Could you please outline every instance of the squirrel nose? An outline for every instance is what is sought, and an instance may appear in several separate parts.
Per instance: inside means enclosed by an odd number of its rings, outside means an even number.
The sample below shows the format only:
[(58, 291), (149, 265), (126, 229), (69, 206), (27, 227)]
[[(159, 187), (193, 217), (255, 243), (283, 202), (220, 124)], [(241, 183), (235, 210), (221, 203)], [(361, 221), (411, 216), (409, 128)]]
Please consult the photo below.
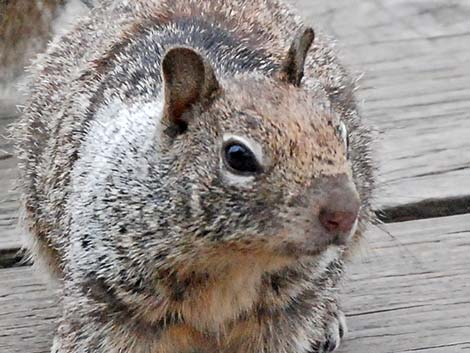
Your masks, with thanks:
[(360, 208), (360, 200), (354, 184), (346, 175), (342, 176), (329, 178), (324, 186), (325, 194), (326, 195), (319, 213), (318, 218), (322, 227), (326, 230), (328, 234), (336, 244), (341, 245), (346, 244), (349, 239), (352, 235), (352, 231), (357, 221)]
[(325, 229), (329, 232), (335, 233), (336, 232), (349, 233), (352, 229), (357, 218), (357, 212), (347, 212), (335, 211), (324, 209), (320, 213), (319, 218), (320, 222)]

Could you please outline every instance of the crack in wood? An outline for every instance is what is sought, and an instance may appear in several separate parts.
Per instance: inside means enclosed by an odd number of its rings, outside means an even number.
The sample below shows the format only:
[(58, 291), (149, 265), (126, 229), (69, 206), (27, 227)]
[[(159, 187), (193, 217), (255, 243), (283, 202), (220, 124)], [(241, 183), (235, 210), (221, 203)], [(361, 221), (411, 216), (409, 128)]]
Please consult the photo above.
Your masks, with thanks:
[(470, 195), (468, 196), (464, 196), (452, 197), (444, 199), (429, 199), (413, 203), (390, 207), (375, 211), (376, 216), (381, 222), (388, 223), (402, 222), (422, 219), (443, 217), (459, 215), (470, 213)]
[(32, 263), (25, 253), (25, 252), (20, 249), (5, 249), (0, 251), (0, 269), (7, 268), (28, 266), (32, 265)]
[(3, 160), (4, 160), (8, 159), (13, 158), (13, 154), (7, 153), (6, 154), (0, 155), (0, 161)]
[(404, 351), (398, 353), (412, 352), (416, 352), (426, 350), (441, 348), (454, 347), (463, 345), (470, 344), (470, 341), (463, 341), (465, 342), (461, 342), (450, 344), (438, 345), (432, 346), (422, 347), (414, 349), (411, 349)]
[(348, 314), (348, 317), (355, 317), (359, 316), (376, 314), (385, 313), (393, 311), (406, 310), (414, 308), (418, 308), (422, 307), (429, 306), (428, 304), (419, 304), (421, 305), (416, 305), (404, 306), (392, 308), (387, 308), (379, 310), (368, 311), (364, 311), (355, 313)]

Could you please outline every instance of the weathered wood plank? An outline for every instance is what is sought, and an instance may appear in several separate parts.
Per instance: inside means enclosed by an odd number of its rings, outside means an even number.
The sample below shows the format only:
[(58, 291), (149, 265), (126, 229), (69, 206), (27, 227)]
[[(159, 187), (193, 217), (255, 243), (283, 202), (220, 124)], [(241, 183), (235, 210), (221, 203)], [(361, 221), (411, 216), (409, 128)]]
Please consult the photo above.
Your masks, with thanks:
[(5, 269), (0, 270), (0, 353), (44, 353), (49, 352), (58, 316), (58, 301), (52, 290), (46, 286), (44, 281), (28, 267)]
[(18, 212), (18, 201), (19, 197), (18, 193), (15, 189), (15, 185), (17, 178), (17, 162), (13, 155), (13, 148), (12, 141), (6, 137), (9, 135), (8, 128), (15, 119), (10, 117), (0, 116), (0, 251), (13, 248), (18, 248), (19, 244), (19, 236), (17, 216)]
[(470, 2), (463, 0), (456, 1), (359, 0), (312, 1), (292, 0), (301, 10), (304, 17), (312, 19), (315, 27), (323, 29), (336, 37), (345, 63), (358, 73), (365, 73), (358, 95), (365, 116), (382, 131), (377, 150), (377, 158), (381, 161), (377, 207), (395, 206), (423, 200), (429, 198), (445, 198), (455, 196), (470, 195), (470, 100), (470, 20)]
[(391, 235), (377, 229), (368, 233), (368, 260), (357, 260), (350, 270), (349, 281), (346, 285), (345, 302), (351, 330), (349, 338), (341, 352), (363, 352), (372, 351), (377, 353), (426, 352), (457, 352), (470, 351), (470, 275), (468, 254), (470, 250), (470, 215), (450, 217), (392, 224), (385, 227)]
[[(470, 262), (468, 256), (470, 249), (470, 215), (457, 216), (391, 224), (384, 227), (392, 236), (378, 229), (372, 229), (368, 234), (364, 250), (349, 270), (349, 278), (344, 289), (345, 306), (351, 332), (340, 353), (372, 352), (377, 353), (398, 353), (413, 352), (446, 353), (470, 351)], [(13, 268), (0, 271), (0, 352), (17, 353), (33, 352), (46, 353), (51, 341), (58, 313), (55, 296), (45, 287), (44, 282), (36, 277), (30, 268)]]
[(0, 252), (7, 250), (16, 249), (20, 247), (20, 230), (18, 224), (19, 193), (16, 189), (16, 184), (18, 175), (17, 166), (17, 160), (14, 155), (13, 141), (9, 138), (10, 134), (9, 128), (16, 119), (17, 113), (17, 108), (13, 103), (0, 100)]

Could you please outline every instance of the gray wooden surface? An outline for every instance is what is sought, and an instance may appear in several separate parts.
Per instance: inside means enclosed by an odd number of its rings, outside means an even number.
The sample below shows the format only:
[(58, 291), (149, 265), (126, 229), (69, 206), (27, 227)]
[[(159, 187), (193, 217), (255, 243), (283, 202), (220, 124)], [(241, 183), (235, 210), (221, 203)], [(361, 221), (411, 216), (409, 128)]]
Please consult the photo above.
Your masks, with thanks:
[(456, 216), (390, 224), (384, 227), (387, 232), (376, 229), (371, 229), (364, 252), (350, 268), (349, 280), (346, 284), (344, 297), (351, 333), (343, 348), (341, 353), (370, 352), (380, 353), (423, 352), (470, 352), (470, 257), (470, 214)]
[[(17, 174), (16, 165), (16, 160), (13, 155), (13, 147), (10, 140), (6, 138), (8, 134), (7, 128), (15, 119), (9, 116), (2, 115), (2, 106), (0, 106), (0, 251), (7, 249), (17, 249), (20, 243), (17, 218), (18, 204), (18, 194), (15, 190), (15, 183)], [(7, 109), (10, 116), (12, 111), (11, 107)]]
[[(470, 0), (291, 0), (314, 27), (336, 36), (342, 59), (355, 75), (363, 74), (358, 95), (364, 115), (376, 126), (378, 139), (376, 154), (381, 163), (378, 177), (380, 186), (375, 205), (389, 224), (383, 226), (384, 230), (372, 227), (360, 254), (350, 268), (344, 298), (351, 332), (340, 353), (470, 352), (470, 199)], [(47, 353), (58, 315), (56, 296), (30, 267), (20, 263), (16, 252), (20, 245), (17, 218), (18, 195), (14, 188), (17, 170), (11, 144), (5, 138), (7, 125), (14, 121), (12, 107), (2, 103), (0, 96), (0, 353)], [(408, 222), (397, 222), (404, 219), (415, 219)]]

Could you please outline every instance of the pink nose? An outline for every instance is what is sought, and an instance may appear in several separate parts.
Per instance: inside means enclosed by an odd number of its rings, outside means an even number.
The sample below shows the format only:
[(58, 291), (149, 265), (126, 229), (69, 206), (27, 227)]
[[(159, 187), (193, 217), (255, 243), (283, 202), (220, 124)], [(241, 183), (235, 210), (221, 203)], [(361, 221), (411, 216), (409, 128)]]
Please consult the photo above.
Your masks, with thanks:
[(349, 212), (333, 211), (325, 209), (320, 212), (319, 217), (320, 222), (322, 225), (328, 232), (335, 233), (339, 232), (344, 233), (350, 233), (354, 225), (357, 218), (357, 212)]
[(332, 241), (339, 245), (346, 244), (352, 235), (351, 233), (358, 218), (360, 207), (360, 200), (354, 184), (345, 174), (337, 177), (331, 177), (324, 180), (322, 187), (325, 192), (320, 211), (318, 215), (318, 219), (321, 225), (327, 232), (326, 236)]

